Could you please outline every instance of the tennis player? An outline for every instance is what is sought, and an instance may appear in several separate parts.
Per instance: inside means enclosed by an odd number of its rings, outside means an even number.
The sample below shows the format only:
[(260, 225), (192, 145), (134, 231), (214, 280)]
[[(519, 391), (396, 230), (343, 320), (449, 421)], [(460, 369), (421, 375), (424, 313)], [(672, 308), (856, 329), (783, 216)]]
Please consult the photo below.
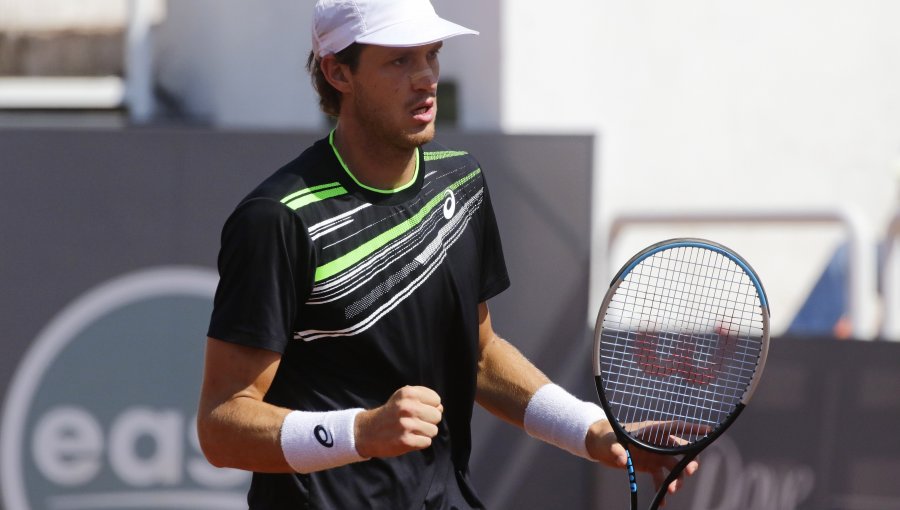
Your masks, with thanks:
[[(599, 406), (581, 401), (554, 384), (493, 330), (487, 301), (508, 287), (509, 281), (485, 175), (471, 155), (434, 144), (440, 47), (447, 38), (476, 32), (438, 17), (428, 0), (320, 0), (315, 4), (312, 51), (308, 65), (324, 111), (337, 117), (337, 128), (258, 186), (236, 208), (223, 228), (218, 266), (221, 276), (209, 327), (198, 426), (203, 451), (211, 463), (255, 472), (248, 498), (250, 509), (297, 508), (328, 509), (483, 509), (469, 478), (470, 424), (474, 402), (536, 437), (588, 459), (623, 467), (626, 458)], [(635, 463), (660, 481), (674, 459), (637, 453)]]

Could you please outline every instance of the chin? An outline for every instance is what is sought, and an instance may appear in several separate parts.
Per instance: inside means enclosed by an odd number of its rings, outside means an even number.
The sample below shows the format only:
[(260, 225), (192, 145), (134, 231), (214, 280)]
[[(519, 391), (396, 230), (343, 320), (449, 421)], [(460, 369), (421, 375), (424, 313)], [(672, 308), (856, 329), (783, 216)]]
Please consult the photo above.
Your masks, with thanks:
[(409, 133), (406, 138), (410, 146), (417, 147), (423, 145), (433, 140), (436, 132), (434, 124), (433, 122), (427, 125), (422, 129), (418, 131)]

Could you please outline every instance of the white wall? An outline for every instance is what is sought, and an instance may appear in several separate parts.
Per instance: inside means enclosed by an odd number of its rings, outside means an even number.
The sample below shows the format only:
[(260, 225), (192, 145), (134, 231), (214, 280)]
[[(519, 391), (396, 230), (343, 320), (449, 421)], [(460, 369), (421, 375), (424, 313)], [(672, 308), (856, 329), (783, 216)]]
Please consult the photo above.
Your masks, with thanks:
[[(900, 3), (889, 0), (850, 2), (843, 0), (761, 0), (750, 2), (636, 0), (623, 3), (609, 0), (568, 0), (549, 10), (545, 2), (508, 0), (504, 4), (503, 129), (510, 131), (594, 131), (602, 137), (597, 152), (596, 242), (601, 244), (608, 220), (622, 211), (842, 207), (858, 210), (873, 233), (881, 232), (897, 203), (896, 163), (900, 150)], [(728, 239), (756, 265), (772, 295), (776, 326), (785, 327), (821, 269), (840, 235), (816, 229), (814, 236), (783, 229), (771, 229), (751, 236), (715, 231), (716, 239)], [(609, 263), (614, 267), (648, 238), (665, 233), (654, 232), (636, 239)], [(594, 274), (597, 289), (605, 288), (609, 274)], [(766, 246), (770, 242), (785, 242), (789, 252)], [(698, 233), (698, 229), (686, 226), (670, 233)]]
[[(611, 218), (623, 212), (839, 208), (857, 211), (872, 238), (882, 231), (897, 202), (896, 164), (900, 151), (900, 2), (889, 0), (760, 0), (753, 2), (634, 0), (562, 0), (552, 3), (539, 0), (434, 0), (438, 13), (482, 32), (482, 36), (455, 38), (442, 51), (442, 78), (460, 82), (462, 129), (598, 134), (593, 286), (601, 292), (612, 270), (632, 251), (661, 236), (700, 235), (722, 241), (746, 255), (762, 275), (773, 300), (776, 331), (786, 327), (844, 234), (837, 228), (708, 229), (687, 225), (674, 229), (629, 232), (609, 260), (604, 259), (606, 229)], [(190, 110), (219, 126), (322, 129), (323, 121), (303, 67), (308, 50), (311, 3), (292, 0), (196, 0), (169, 3), (167, 20), (160, 31), (158, 59), (162, 84), (185, 99)]]
[(310, 46), (309, 37), (310, 15), (303, 2), (292, 0), (271, 0), (248, 2), (237, 0), (193, 0), (169, 2), (168, 15), (158, 34), (157, 47), (158, 75), (163, 87), (181, 99), (189, 112), (222, 127), (268, 128), (272, 129), (318, 127), (322, 122), (304, 66)]
[[(75, 2), (68, 0), (0, 0), (0, 30), (25, 31), (123, 29), (126, 23), (130, 0), (79, 0)], [(149, 0), (148, 5), (153, 20), (157, 21), (163, 18), (165, 13), (165, 0)]]
[[(305, 69), (306, 58), (311, 48), (310, 33), (312, 2), (292, 0), (192, 0), (169, 2), (167, 21), (159, 29), (157, 58), (160, 79), (165, 88), (183, 99), (190, 112), (222, 127), (259, 128), (297, 128), (320, 129), (325, 123)], [(499, 125), (499, 29), (499, 3), (493, 2), (435, 0), (434, 5), (441, 15), (482, 32), (478, 37), (465, 36), (452, 39), (442, 51), (442, 78), (458, 81), (461, 100), (460, 125), (468, 129), (496, 129)]]
[(441, 52), (441, 80), (452, 79), (458, 83), (460, 128), (471, 130), (498, 130), (501, 126), (501, 43), (501, 3), (496, 0), (431, 0), (440, 16), (480, 32), (478, 36), (462, 36), (448, 40)]

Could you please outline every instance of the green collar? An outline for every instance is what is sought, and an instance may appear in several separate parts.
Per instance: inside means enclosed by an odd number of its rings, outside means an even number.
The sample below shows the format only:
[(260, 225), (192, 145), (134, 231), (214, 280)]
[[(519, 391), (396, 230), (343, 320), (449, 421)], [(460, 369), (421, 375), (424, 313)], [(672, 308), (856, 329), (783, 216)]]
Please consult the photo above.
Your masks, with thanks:
[(384, 194), (392, 194), (400, 192), (412, 186), (417, 181), (419, 170), (419, 149), (415, 148), (415, 172), (411, 180), (403, 185), (397, 188), (386, 190), (372, 187), (364, 184), (357, 179), (349, 169), (343, 160), (334, 144), (334, 138), (335, 128), (329, 133), (329, 143), (336, 157), (344, 170), (355, 183), (362, 188), (374, 192)]

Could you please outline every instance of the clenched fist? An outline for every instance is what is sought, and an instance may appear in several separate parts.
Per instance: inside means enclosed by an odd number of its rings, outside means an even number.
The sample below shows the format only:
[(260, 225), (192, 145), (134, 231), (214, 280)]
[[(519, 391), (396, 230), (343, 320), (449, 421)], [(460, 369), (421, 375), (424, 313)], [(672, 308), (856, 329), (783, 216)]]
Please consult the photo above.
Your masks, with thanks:
[(440, 396), (430, 388), (419, 386), (406, 386), (396, 391), (383, 406), (358, 413), (354, 426), (357, 452), (364, 457), (395, 457), (412, 451), (425, 449), (431, 445), (432, 438), (436, 436), (443, 412)]

